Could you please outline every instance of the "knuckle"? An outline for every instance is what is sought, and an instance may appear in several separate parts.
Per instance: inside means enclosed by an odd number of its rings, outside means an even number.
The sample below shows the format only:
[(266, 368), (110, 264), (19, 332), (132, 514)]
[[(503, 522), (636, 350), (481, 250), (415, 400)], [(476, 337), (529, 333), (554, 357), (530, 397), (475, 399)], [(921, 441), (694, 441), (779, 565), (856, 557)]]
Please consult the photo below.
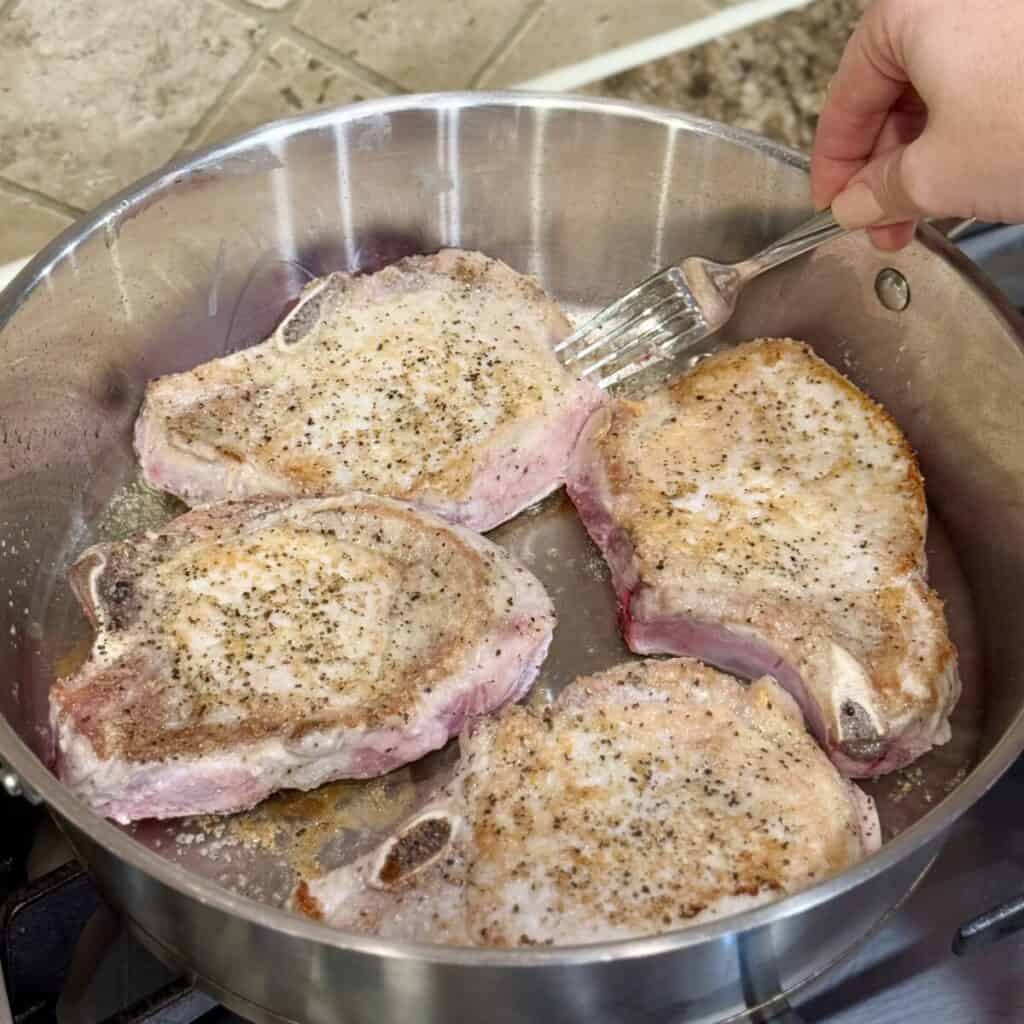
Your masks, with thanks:
[(921, 14), (922, 0), (878, 0), (869, 13), (874, 37), (879, 50), (891, 54), (897, 63), (903, 63), (904, 43), (912, 34)]

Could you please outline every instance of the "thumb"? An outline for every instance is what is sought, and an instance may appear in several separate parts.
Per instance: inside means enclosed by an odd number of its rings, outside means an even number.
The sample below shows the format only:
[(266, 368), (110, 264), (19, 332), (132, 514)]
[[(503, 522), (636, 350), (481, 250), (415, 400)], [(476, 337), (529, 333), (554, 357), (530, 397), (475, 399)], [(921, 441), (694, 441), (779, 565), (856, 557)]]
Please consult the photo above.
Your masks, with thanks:
[(922, 162), (922, 138), (908, 145), (899, 146), (871, 160), (832, 201), (831, 208), (836, 219), (845, 229), (854, 229), (916, 220), (930, 212), (921, 201), (924, 192), (917, 169)]

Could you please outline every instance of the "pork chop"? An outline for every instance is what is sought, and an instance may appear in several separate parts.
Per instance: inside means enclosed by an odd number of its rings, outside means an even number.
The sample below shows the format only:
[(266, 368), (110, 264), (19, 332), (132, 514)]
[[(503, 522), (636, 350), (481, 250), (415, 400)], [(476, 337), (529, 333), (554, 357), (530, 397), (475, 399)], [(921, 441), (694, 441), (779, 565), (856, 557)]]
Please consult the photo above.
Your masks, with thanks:
[(539, 581), (502, 550), (482, 537), (393, 500), (353, 494), (331, 499), (272, 499), (229, 502), (193, 510), (157, 532), (88, 549), (72, 570), (72, 585), (98, 630), (90, 659), (78, 673), (55, 684), (51, 692), (51, 717), (58, 746), (58, 772), (63, 781), (100, 813), (118, 820), (230, 812), (250, 807), (280, 788), (310, 789), (332, 779), (376, 777), (440, 747), (472, 717), (524, 696), (537, 674), (553, 633), (554, 610)]
[(567, 488), (591, 536), (611, 566), (626, 641), (635, 652), (689, 654), (746, 677), (772, 675), (797, 699), (811, 727), (842, 771), (857, 778), (898, 769), (950, 736), (948, 718), (961, 692), (956, 661), (941, 603), (925, 582), (926, 506), (922, 478), (908, 443), (889, 415), (803, 345), (789, 340), (760, 340), (708, 358), (670, 387), (641, 402), (618, 401), (587, 423), (573, 457)]
[(293, 896), (293, 907), (339, 928), (401, 939), (487, 946), (590, 943), (669, 931), (760, 905), (818, 882), (858, 861), (880, 845), (879, 823), (872, 800), (840, 776), (806, 730), (794, 701), (769, 678), (749, 686), (690, 659), (625, 664), (595, 676), (577, 679), (547, 708), (513, 706), (475, 724), (460, 739), (462, 755), (451, 783), (377, 849), (317, 880), (300, 882)]
[(568, 319), (535, 281), (480, 253), (446, 250), (432, 256), (411, 256), (373, 274), (356, 278), (339, 272), (311, 283), (271, 337), (257, 346), (150, 383), (136, 427), (135, 445), (146, 480), (191, 504), (251, 496), (323, 496), (357, 490), (409, 500), (451, 521), (485, 532), (562, 485), (573, 443), (589, 413), (604, 400), (599, 388), (567, 373), (551, 349), (570, 330)]

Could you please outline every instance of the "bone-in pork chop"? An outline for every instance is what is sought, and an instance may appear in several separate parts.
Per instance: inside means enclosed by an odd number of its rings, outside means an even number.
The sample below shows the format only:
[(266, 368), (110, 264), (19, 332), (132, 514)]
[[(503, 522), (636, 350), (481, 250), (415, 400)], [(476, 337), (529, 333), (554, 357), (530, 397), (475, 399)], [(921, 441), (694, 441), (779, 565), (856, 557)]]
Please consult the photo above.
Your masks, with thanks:
[(763, 904), (836, 874), (879, 846), (880, 832), (873, 801), (839, 774), (805, 729), (793, 699), (768, 678), (748, 686), (693, 660), (630, 663), (571, 683), (550, 708), (512, 706), (474, 724), (460, 739), (462, 755), (451, 782), (375, 851), (318, 879), (298, 884), (293, 907), (337, 927), (401, 939), (489, 946), (590, 943), (668, 931)]
[(503, 551), (482, 537), (393, 500), (354, 494), (332, 499), (272, 499), (229, 502), (194, 510), (155, 533), (88, 549), (73, 569), (72, 584), (98, 631), (90, 659), (75, 676), (57, 682), (50, 695), (60, 778), (100, 813), (121, 821), (247, 809), (281, 787), (310, 789), (332, 779), (375, 777), (440, 747), (471, 718), (525, 695), (545, 655), (555, 622), (551, 603), (538, 580)]
[(136, 427), (136, 447), (146, 480), (192, 504), (248, 496), (326, 496), (354, 490), (406, 499), (449, 520), (484, 532), (563, 484), (569, 453), (587, 415), (604, 400), (600, 390), (563, 370), (551, 349), (571, 328), (564, 314), (533, 280), (480, 253), (446, 250), (432, 256), (413, 256), (362, 278), (336, 273), (308, 285), (298, 304), (268, 340), (254, 347), (151, 383)]
[(801, 343), (764, 339), (709, 358), (668, 388), (641, 402), (619, 401), (593, 415), (574, 454), (567, 488), (584, 522), (611, 567), (627, 643), (635, 651), (693, 655), (743, 676), (773, 675), (799, 702), (810, 725), (842, 771), (857, 778), (904, 766), (950, 735), (948, 720), (961, 688), (941, 603), (925, 582), (926, 505), (921, 475), (905, 437), (885, 412)]

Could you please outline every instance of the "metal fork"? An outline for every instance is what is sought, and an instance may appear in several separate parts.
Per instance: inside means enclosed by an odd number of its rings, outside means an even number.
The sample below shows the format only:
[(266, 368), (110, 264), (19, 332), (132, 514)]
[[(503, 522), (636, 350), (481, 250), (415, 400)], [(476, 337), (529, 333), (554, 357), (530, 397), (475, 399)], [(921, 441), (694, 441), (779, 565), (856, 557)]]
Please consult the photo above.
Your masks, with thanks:
[(846, 232), (835, 221), (830, 211), (820, 212), (749, 259), (733, 264), (722, 264), (693, 256), (652, 276), (592, 318), (554, 348), (562, 363), (576, 374), (596, 380), (603, 389), (626, 380), (655, 363), (672, 358), (719, 330), (731, 317), (742, 289), (749, 280)]

